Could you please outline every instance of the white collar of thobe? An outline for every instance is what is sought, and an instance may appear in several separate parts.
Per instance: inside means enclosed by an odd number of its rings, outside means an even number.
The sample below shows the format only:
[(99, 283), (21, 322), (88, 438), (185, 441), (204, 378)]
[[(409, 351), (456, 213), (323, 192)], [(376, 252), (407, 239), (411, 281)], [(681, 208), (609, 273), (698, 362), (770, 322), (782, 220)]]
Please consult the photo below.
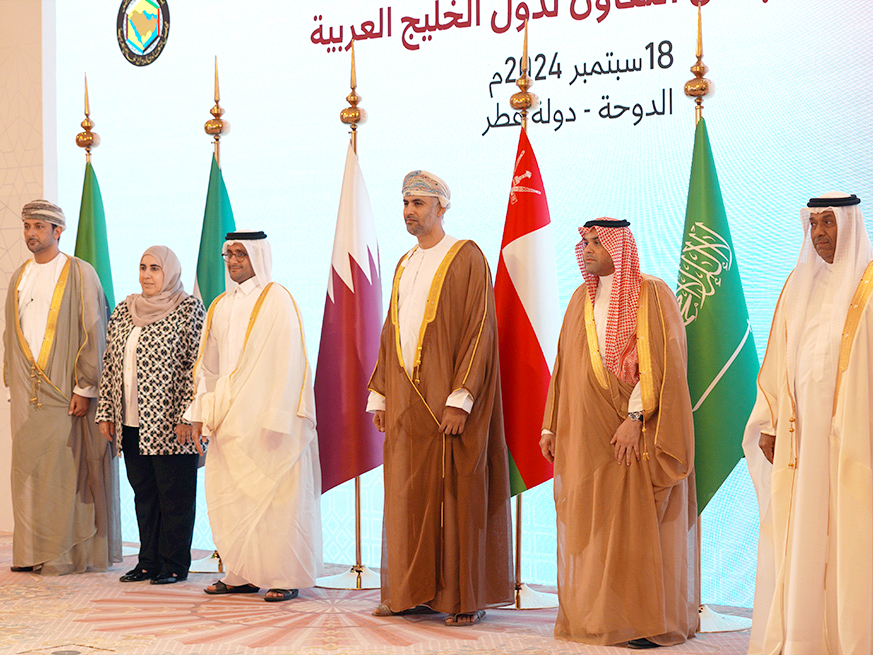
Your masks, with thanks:
[(236, 285), (236, 287), (233, 291), (234, 294), (239, 293), (245, 296), (247, 296), (261, 287), (256, 275), (241, 283)]
[(57, 255), (48, 262), (40, 263), (35, 260), (35, 258), (32, 258), (32, 262), (35, 266), (40, 267), (47, 267), (58, 264), (62, 262), (65, 263), (68, 256), (64, 253), (59, 251)]
[(439, 247), (445, 240), (448, 235), (444, 233), (444, 236), (440, 239), (441, 240), (429, 248), (424, 248), (420, 246), (419, 245), (419, 249), (423, 252), (428, 252), (433, 250)]
[(596, 291), (595, 297), (601, 296), (601, 294), (605, 294), (605, 296), (608, 300), (612, 287), (615, 273), (599, 277), (599, 282), (598, 287)]
[(447, 238), (450, 238), (448, 234), (444, 232), (444, 235), (439, 242), (428, 248), (424, 248), (417, 244), (407, 255), (406, 260), (407, 261), (413, 256), (418, 253), (423, 256), (433, 252), (438, 252), (444, 247)]

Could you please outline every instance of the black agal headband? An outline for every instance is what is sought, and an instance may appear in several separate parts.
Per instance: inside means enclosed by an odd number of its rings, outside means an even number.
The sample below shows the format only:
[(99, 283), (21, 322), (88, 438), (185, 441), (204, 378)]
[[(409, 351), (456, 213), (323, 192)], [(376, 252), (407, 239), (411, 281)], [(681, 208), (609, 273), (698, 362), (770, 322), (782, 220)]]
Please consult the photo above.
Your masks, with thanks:
[(629, 221), (625, 220), (606, 220), (598, 219), (596, 220), (591, 220), (583, 224), (583, 228), (597, 227), (616, 228), (629, 227), (630, 225)]
[(861, 200), (854, 194), (844, 197), (829, 197), (811, 198), (806, 206), (810, 208), (837, 207), (850, 206), (860, 204)]

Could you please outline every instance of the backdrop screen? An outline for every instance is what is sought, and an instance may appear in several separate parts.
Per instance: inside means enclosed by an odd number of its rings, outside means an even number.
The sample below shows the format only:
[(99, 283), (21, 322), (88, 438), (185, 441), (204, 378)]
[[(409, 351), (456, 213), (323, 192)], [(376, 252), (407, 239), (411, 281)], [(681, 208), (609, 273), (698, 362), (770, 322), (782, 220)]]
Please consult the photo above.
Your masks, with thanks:
[[(359, 129), (358, 152), (376, 220), (385, 298), (395, 262), (413, 243), (401, 220), (400, 184), (407, 171), (422, 167), (444, 178), (453, 192), (444, 227), (453, 236), (477, 240), (495, 270), (520, 129), (508, 103), (520, 70), (524, 20), (528, 18), (530, 72), (542, 106), (531, 118), (528, 133), (540, 165), (553, 222), (562, 311), (581, 278), (573, 252), (581, 223), (603, 215), (629, 219), (639, 245), (642, 269), (676, 286), (694, 131), (694, 105), (682, 92), (695, 60), (697, 10), (691, 0), (511, 0), (295, 1), (169, 0), (170, 30), (163, 53), (149, 66), (132, 66), (121, 54), (115, 34), (118, 0), (56, 3), (56, 81), (57, 141), (60, 203), (73, 217), (81, 197), (83, 154), (73, 143), (83, 116), (83, 73), (88, 73), (91, 116), (103, 141), (92, 157), (105, 204), (116, 299), (138, 290), (137, 271), (141, 251), (153, 244), (169, 245), (182, 260), (185, 288), (192, 290), (213, 142), (202, 130), (214, 100), (214, 57), (218, 56), (221, 102), (234, 129), (221, 140), (221, 163), (238, 227), (266, 230), (274, 251), (273, 277), (292, 290), (303, 312), (312, 365), (316, 360), (348, 133), (338, 118), (349, 90), (350, 44), (355, 39), (358, 91), (370, 120)], [(709, 0), (703, 7), (704, 59), (716, 88), (704, 109), (759, 354), (763, 354), (776, 297), (795, 260), (801, 237), (798, 209), (812, 196), (831, 189), (857, 193), (867, 203), (871, 195), (871, 23), (873, 8), (868, 2), (823, 3), (818, 0)], [(743, 461), (706, 509), (703, 524), (703, 599), (707, 602), (752, 605), (758, 509)], [(525, 494), (523, 576), (527, 582), (555, 582), (555, 524), (550, 482)], [(326, 561), (350, 563), (354, 555), (352, 492), (347, 483), (323, 496)], [(381, 468), (363, 476), (364, 560), (379, 565), (382, 503)], [(130, 489), (124, 489), (124, 539), (137, 541)], [(211, 547), (206, 509), (201, 497), (195, 546)], [(62, 244), (71, 252), (76, 228), (74, 217)]]

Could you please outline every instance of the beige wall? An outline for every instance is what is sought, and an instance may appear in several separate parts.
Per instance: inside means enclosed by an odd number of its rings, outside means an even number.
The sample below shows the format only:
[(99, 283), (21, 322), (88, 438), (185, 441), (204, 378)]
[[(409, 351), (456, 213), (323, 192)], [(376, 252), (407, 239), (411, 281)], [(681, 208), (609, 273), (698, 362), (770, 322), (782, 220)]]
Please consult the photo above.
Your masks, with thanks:
[[(43, 81), (50, 81), (49, 88), (54, 89), (54, 2), (46, 0), (0, 0), (0, 298), (5, 300), (11, 274), (29, 254), (21, 238), (19, 211), (24, 203), (35, 198), (56, 196), (57, 181), (54, 131), (55, 116), (53, 91), (44, 101), (49, 111), (44, 115)], [(8, 407), (5, 389), (0, 394), (0, 532), (12, 529), (12, 517), (9, 482), (11, 448)], [(50, 45), (45, 67), (42, 46), (45, 39)], [(45, 13), (47, 30), (43, 33), (42, 18)], [(44, 152), (44, 143), (48, 143), (48, 152)], [(47, 133), (43, 123), (51, 126)], [(0, 324), (6, 323), (0, 313)]]

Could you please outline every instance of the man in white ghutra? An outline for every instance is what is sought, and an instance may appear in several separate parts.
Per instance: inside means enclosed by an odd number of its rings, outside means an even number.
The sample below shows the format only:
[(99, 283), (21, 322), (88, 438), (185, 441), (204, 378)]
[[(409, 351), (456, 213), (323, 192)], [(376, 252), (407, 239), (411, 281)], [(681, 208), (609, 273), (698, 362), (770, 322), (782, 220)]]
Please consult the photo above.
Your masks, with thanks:
[(873, 414), (873, 320), (869, 299), (873, 284), (873, 252), (856, 196), (838, 192), (811, 199), (801, 213), (804, 238), (796, 267), (786, 283), (775, 312), (767, 350), (759, 375), (757, 400), (746, 429), (744, 449), (758, 495), (761, 520), (755, 605), (749, 653), (796, 655), (867, 655), (873, 651)]

